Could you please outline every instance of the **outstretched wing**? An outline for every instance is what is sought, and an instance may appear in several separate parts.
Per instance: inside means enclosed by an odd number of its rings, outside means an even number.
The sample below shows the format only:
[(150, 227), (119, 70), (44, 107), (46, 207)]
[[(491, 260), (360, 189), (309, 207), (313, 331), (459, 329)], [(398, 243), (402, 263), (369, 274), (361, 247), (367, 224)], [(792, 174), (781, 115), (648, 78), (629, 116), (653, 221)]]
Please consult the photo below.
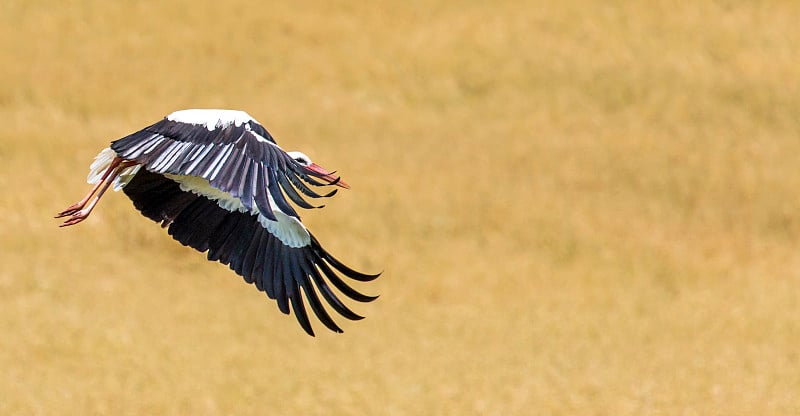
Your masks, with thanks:
[(362, 294), (348, 285), (340, 275), (359, 281), (370, 281), (379, 276), (358, 272), (348, 267), (329, 254), (311, 234), (306, 245), (292, 248), (266, 229), (256, 214), (250, 212), (230, 211), (204, 196), (182, 190), (178, 182), (151, 171), (142, 170), (122, 189), (143, 215), (159, 223), (169, 217), (168, 232), (176, 240), (201, 252), (208, 252), (208, 258), (227, 265), (238, 274), (277, 301), (279, 309), (287, 315), (293, 310), (298, 322), (309, 335), (314, 335), (305, 306), (306, 302), (324, 326), (336, 332), (343, 332), (324, 307), (322, 299), (337, 313), (351, 320), (363, 319), (340, 300), (331, 285), (348, 298), (361, 302), (368, 302), (377, 298)]
[(214, 188), (231, 195), (240, 201), (245, 211), (258, 212), (267, 219), (276, 221), (273, 207), (290, 216), (299, 218), (298, 214), (288, 202), (281, 191), (300, 207), (313, 208), (300, 194), (315, 198), (332, 196), (337, 190), (321, 195), (310, 189), (308, 185), (324, 185), (312, 178), (322, 176), (296, 162), (277, 145), (267, 130), (246, 113), (240, 110), (181, 110), (169, 115), (162, 120), (133, 134), (112, 142), (111, 147), (120, 157), (142, 164), (148, 171), (161, 174), (203, 178)]

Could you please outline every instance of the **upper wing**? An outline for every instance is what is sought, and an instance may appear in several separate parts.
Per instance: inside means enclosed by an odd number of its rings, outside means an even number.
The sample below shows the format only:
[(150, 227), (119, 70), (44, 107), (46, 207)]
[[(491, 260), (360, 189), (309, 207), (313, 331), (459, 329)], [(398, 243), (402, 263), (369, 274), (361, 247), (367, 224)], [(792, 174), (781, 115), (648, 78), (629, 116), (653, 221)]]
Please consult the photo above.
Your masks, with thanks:
[(184, 110), (170, 115), (149, 127), (113, 142), (110, 146), (120, 157), (140, 163), (150, 172), (198, 177), (208, 180), (211, 186), (238, 198), (248, 211), (257, 212), (271, 220), (276, 221), (270, 202), (271, 198), (278, 209), (287, 215), (299, 218), (298, 214), (287, 201), (280, 189), (294, 202), (304, 208), (314, 208), (299, 193), (315, 198), (332, 196), (337, 190), (321, 195), (311, 190), (307, 184), (318, 186), (323, 184), (311, 178), (320, 175), (296, 162), (279, 147), (266, 129), (243, 112), (227, 110)]

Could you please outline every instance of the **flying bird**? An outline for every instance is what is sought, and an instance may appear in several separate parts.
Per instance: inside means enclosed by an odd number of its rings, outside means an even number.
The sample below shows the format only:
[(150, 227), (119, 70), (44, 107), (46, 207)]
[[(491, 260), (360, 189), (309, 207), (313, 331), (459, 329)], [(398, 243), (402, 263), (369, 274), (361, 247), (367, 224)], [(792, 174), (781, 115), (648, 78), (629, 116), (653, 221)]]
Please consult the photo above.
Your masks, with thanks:
[(321, 198), (334, 196), (336, 189), (321, 194), (311, 188), (333, 185), (343, 188), (350, 188), (341, 178), (312, 162), (308, 156), (300, 152), (284, 152), (263, 126), (244, 111), (212, 109), (192, 109), (173, 112), (154, 124), (113, 142), (98, 154), (90, 168), (88, 183), (95, 185), (83, 199), (57, 214), (56, 218), (67, 217), (61, 227), (78, 224), (87, 218), (108, 188), (123, 191), (142, 215), (160, 224), (178, 242), (207, 254), (208, 260), (221, 262), (276, 301), (280, 311), (287, 315), (292, 310), (302, 328), (310, 335), (314, 335), (305, 303), (325, 326), (334, 332), (342, 332), (324, 306), (321, 297), (337, 313), (351, 321), (364, 318), (347, 307), (332, 289), (331, 285), (348, 298), (361, 302), (369, 302), (378, 297), (360, 293), (347, 284), (341, 276), (358, 281), (371, 281), (381, 275), (358, 272), (333, 257), (304, 226), (297, 212), (286, 198), (303, 209), (318, 208), (302, 197)]

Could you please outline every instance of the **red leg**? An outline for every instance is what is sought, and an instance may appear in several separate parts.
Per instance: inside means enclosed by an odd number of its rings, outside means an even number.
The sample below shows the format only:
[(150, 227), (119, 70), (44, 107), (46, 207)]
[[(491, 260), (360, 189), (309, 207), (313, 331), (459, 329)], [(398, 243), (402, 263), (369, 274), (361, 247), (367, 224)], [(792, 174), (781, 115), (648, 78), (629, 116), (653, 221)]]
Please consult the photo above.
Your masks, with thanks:
[(116, 163), (112, 162), (112, 166), (115, 165), (112, 172), (107, 171), (104, 175), (104, 179), (94, 188), (98, 192), (87, 206), (85, 200), (78, 210), (74, 210), (70, 213), (64, 215), (72, 215), (59, 227), (74, 225), (83, 221), (88, 217), (103, 195), (112, 184), (121, 171), (130, 166), (136, 165), (136, 162), (126, 161), (120, 164), (121, 158), (119, 162), (115, 159)]
[(59, 218), (74, 214), (83, 208), (95, 193), (104, 183), (109, 176), (118, 166), (123, 160), (122, 158), (116, 157), (111, 163), (101, 178), (101, 179), (82, 200), (68, 207), (64, 210), (58, 213), (54, 218)]

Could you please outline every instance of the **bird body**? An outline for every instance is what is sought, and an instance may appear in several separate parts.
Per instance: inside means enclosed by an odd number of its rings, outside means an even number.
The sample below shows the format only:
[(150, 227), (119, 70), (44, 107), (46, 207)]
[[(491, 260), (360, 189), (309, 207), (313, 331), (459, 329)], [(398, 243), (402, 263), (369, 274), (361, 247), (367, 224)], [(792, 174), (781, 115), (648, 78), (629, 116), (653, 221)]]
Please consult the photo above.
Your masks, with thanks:
[(302, 223), (298, 214), (286, 198), (304, 209), (317, 208), (306, 201), (303, 196), (316, 199), (333, 196), (336, 190), (321, 195), (311, 188), (329, 185), (350, 188), (341, 179), (313, 162), (304, 153), (283, 151), (265, 128), (245, 112), (234, 110), (195, 109), (176, 111), (150, 126), (113, 142), (98, 154), (91, 166), (87, 181), (95, 186), (85, 198), (60, 213), (56, 217), (69, 217), (61, 226), (75, 225), (87, 218), (108, 187), (123, 191), (143, 215), (161, 224), (174, 239), (201, 252), (208, 251), (208, 259), (222, 262), (277, 302), (280, 310), (287, 314), (292, 310), (306, 333), (314, 335), (304, 305), (304, 299), (323, 324), (333, 331), (342, 332), (320, 302), (320, 295), (335, 311), (351, 320), (362, 319), (343, 304), (329, 285), (353, 300), (368, 302), (376, 298), (358, 292), (346, 284), (340, 275), (359, 281), (369, 281), (379, 276), (358, 272), (346, 266), (328, 253)]

